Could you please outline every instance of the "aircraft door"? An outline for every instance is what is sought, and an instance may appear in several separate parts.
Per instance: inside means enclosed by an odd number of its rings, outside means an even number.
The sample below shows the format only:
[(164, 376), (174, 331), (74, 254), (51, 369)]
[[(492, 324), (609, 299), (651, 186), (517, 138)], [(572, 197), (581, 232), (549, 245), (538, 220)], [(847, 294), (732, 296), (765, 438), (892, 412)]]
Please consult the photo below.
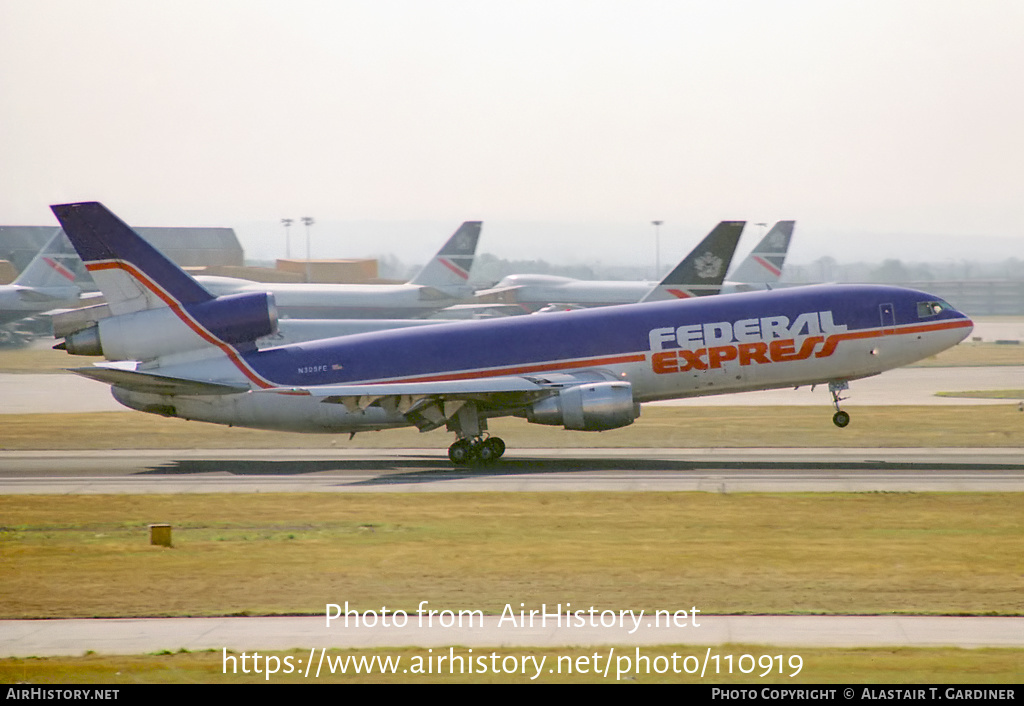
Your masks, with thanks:
[(883, 335), (894, 333), (895, 323), (894, 306), (890, 303), (884, 303), (879, 305), (880, 317)]

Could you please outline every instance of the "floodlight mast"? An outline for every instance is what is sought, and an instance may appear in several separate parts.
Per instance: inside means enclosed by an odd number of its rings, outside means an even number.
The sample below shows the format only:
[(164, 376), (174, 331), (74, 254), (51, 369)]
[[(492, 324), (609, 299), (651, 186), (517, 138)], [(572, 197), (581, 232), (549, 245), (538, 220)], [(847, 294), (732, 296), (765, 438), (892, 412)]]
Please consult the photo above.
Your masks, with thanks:
[(665, 222), (661, 220), (654, 220), (650, 222), (655, 226), (656, 261), (655, 268), (655, 274), (654, 279), (658, 279), (661, 277), (660, 258), (660, 226)]
[(310, 227), (315, 223), (314, 218), (306, 216), (301, 219), (305, 225), (306, 235), (306, 281), (311, 282), (311, 268)]
[(284, 225), (286, 236), (286, 259), (291, 259), (290, 246), (290, 227), (294, 221), (293, 219), (289, 218), (282, 218), (280, 222)]

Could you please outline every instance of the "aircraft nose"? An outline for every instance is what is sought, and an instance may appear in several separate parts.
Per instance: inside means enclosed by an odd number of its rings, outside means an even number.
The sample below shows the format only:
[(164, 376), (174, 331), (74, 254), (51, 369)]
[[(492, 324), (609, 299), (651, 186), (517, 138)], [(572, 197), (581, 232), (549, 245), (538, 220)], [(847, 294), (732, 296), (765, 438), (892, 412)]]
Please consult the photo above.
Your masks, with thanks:
[(963, 335), (960, 340), (962, 341), (968, 337), (972, 333), (974, 326), (974, 321), (970, 317), (963, 313), (958, 311), (964, 320), (964, 324), (961, 330)]

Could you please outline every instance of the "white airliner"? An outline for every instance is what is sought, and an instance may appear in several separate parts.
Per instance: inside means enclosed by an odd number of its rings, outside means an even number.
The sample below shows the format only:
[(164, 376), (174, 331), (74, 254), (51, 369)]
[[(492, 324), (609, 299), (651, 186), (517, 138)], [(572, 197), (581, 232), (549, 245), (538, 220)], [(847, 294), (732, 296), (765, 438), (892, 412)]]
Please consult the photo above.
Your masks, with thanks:
[(238, 426), (303, 432), (352, 433), (413, 425), (425, 432), (444, 427), (457, 435), (448, 455), (455, 464), (492, 461), (504, 454), (505, 442), (487, 434), (488, 418), (512, 415), (573, 430), (598, 431), (627, 426), (638, 417), (642, 403), (657, 400), (827, 383), (836, 409), (833, 422), (845, 427), (850, 415), (839, 409), (840, 393), (849, 382), (931, 356), (963, 340), (973, 329), (970, 319), (930, 293), (878, 285), (823, 285), (437, 325), (381, 331), (258, 350), (253, 342), (276, 328), (273, 296), (264, 292), (216, 297), (165, 258), (98, 202), (51, 207), (106, 297), (113, 315), (69, 337), (89, 338), (110, 362), (74, 371), (112, 385), (113, 396), (127, 407), (155, 414)]
[(730, 276), (726, 276), (736, 243), (729, 250), (727, 242), (715, 242), (715, 232), (706, 237), (681, 263), (660, 282), (646, 281), (590, 281), (552, 275), (528, 274), (508, 275), (491, 288), (477, 291), (477, 301), (516, 304), (531, 312), (554, 303), (593, 307), (697, 296), (769, 289), (778, 282), (793, 233), (794, 221), (779, 221), (765, 236)]
[(467, 221), (462, 224), (437, 253), (409, 283), (392, 285), (289, 283), (261, 283), (226, 277), (202, 276), (195, 278), (214, 295), (273, 292), (280, 316), (300, 319), (411, 319), (425, 316), (472, 297), (473, 289), (468, 283), (482, 224), (477, 221)]
[(73, 252), (63, 251), (66, 246), (61, 230), (57, 229), (54, 235), (13, 282), (7, 285), (0, 285), (0, 325), (9, 323), (55, 309), (76, 304), (82, 291), (75, 283), (77, 269), (81, 269), (77, 255)]

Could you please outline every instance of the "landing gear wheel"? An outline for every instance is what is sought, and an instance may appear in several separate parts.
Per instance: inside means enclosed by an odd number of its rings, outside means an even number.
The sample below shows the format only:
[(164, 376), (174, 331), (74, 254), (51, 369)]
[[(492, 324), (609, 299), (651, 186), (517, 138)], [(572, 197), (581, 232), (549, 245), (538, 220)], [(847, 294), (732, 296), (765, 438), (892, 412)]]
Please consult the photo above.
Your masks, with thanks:
[(476, 449), (478, 460), (482, 463), (490, 463), (495, 461), (502, 456), (505, 450), (505, 444), (499, 437), (490, 437), (479, 444)]
[(505, 442), (501, 438), (495, 437), (490, 437), (487, 442), (493, 446), (495, 450), (494, 458), (500, 458), (505, 453), (506, 447)]
[(850, 415), (839, 408), (839, 403), (846, 398), (841, 397), (841, 392), (849, 388), (849, 383), (845, 381), (829, 382), (829, 389), (833, 399), (833, 404), (837, 412), (833, 415), (833, 422), (837, 427), (842, 428), (846, 427), (850, 421)]
[(450, 460), (456, 465), (467, 465), (473, 462), (477, 455), (472, 443), (469, 439), (461, 439), (450, 445), (448, 453)]

